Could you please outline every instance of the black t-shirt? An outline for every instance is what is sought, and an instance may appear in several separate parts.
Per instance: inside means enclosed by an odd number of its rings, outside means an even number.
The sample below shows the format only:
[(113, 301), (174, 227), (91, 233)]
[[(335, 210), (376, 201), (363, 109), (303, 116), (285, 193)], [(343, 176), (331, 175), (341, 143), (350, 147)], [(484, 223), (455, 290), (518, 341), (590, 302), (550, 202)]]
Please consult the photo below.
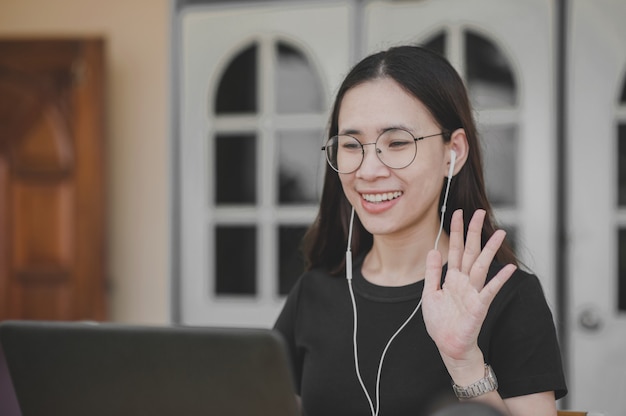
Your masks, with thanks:
[[(356, 376), (353, 343), (353, 313), (347, 280), (318, 270), (313, 270), (301, 276), (289, 296), (274, 327), (285, 337), (291, 358), (296, 388), (307, 416), (362, 416), (371, 414), (369, 404)], [(479, 345), (487, 363), (491, 364), (499, 383), (499, 394), (504, 398), (554, 390), (557, 398), (564, 396), (566, 391), (559, 348), (551, 312), (536, 276), (518, 270), (502, 288), (492, 303), (479, 336)], [(380, 416), (425, 415), (440, 404), (454, 400), (450, 378), (434, 343), (426, 331), (420, 310), (394, 340), (386, 353), (380, 379)], [(354, 263), (353, 284), (358, 314), (358, 357), (362, 378), (376, 407), (375, 386), (381, 354), (389, 339), (411, 314), (421, 298), (423, 281), (400, 287), (384, 287), (375, 285), (362, 278), (360, 258)], [(488, 279), (500, 268), (492, 264)]]

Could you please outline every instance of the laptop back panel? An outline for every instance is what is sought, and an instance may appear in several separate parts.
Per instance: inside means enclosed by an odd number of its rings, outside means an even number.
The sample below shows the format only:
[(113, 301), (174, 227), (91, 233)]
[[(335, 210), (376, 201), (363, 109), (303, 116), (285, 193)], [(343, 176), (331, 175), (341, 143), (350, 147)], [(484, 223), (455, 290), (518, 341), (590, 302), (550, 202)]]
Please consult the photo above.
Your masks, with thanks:
[(172, 327), (147, 327), (100, 324), (34, 322), (6, 322), (0, 325), (0, 338), (15, 391), (23, 416), (61, 415), (66, 416), (210, 415), (231, 416), (290, 416), (296, 414), (295, 398), (282, 342), (278, 335), (269, 330)]

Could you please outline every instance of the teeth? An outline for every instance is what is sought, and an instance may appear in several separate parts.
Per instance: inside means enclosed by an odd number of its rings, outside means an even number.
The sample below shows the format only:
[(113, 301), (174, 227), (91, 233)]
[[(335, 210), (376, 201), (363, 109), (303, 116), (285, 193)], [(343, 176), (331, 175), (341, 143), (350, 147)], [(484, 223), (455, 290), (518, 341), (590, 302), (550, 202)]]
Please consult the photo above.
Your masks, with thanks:
[(374, 203), (379, 202), (392, 200), (397, 198), (401, 196), (403, 192), (397, 191), (393, 192), (374, 194), (362, 194), (363, 199), (367, 200), (366, 201)]

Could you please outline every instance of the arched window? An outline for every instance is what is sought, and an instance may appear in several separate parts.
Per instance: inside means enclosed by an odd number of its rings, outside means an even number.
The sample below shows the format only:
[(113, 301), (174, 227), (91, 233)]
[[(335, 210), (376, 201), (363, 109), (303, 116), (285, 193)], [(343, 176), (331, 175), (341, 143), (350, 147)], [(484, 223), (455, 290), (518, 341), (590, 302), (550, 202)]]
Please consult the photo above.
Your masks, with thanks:
[[(498, 212), (502, 224), (509, 232), (509, 237), (514, 245), (516, 224), (514, 212), (518, 203), (518, 168), (519, 112), (520, 100), (517, 80), (512, 66), (506, 55), (498, 45), (487, 36), (472, 29), (462, 29), (460, 39), (450, 39), (457, 34), (444, 31), (437, 33), (424, 42), (425, 46), (448, 57), (451, 62), (455, 63), (466, 84), (477, 118), (484, 159), (485, 179), (488, 197)], [(454, 48), (449, 46), (452, 42), (462, 47)]]
[(264, 298), (286, 294), (303, 270), (303, 261), (298, 250), (300, 240), (313, 218), (321, 183), (320, 152), (327, 101), (318, 70), (303, 50), (294, 42), (278, 38), (254, 40), (237, 50), (226, 62), (216, 82), (208, 124), (214, 127), (208, 136), (210, 150), (208, 178), (210, 190), (208, 234), (214, 248), (209, 255), (209, 272), (214, 271), (213, 295)]

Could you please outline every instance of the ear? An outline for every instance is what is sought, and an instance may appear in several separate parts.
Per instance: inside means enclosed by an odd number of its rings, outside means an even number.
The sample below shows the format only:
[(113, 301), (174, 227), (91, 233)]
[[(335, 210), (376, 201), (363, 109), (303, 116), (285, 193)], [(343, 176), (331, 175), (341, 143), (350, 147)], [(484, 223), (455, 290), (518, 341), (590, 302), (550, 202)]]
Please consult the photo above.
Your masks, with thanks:
[(455, 164), (453, 172), (455, 176), (462, 168), (468, 159), (469, 149), (468, 141), (464, 129), (460, 128), (451, 133), (450, 140), (446, 145), (448, 149), (447, 161), (444, 174), (447, 177), (451, 160), (451, 155), (450, 151), (453, 149), (456, 155)]

